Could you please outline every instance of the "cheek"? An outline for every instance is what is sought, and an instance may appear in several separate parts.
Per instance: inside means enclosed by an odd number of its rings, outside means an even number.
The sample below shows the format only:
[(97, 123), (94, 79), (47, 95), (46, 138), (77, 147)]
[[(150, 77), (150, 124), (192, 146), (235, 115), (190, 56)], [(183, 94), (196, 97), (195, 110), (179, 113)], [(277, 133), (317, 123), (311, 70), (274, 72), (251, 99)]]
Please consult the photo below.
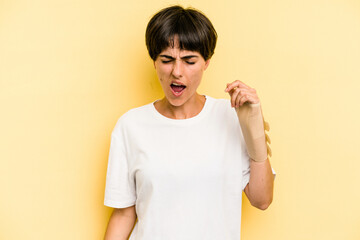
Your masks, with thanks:
[(164, 78), (161, 71), (157, 70), (156, 73), (157, 73), (157, 77), (161, 83), (162, 81), (163, 83), (163, 78)]
[(165, 67), (160, 67), (162, 68), (157, 68), (156, 71), (159, 79), (161, 80), (166, 76), (169, 74), (169, 69), (168, 69)]
[(195, 82), (199, 84), (202, 78), (203, 72), (203, 71), (199, 69), (199, 70), (193, 72), (191, 77)]

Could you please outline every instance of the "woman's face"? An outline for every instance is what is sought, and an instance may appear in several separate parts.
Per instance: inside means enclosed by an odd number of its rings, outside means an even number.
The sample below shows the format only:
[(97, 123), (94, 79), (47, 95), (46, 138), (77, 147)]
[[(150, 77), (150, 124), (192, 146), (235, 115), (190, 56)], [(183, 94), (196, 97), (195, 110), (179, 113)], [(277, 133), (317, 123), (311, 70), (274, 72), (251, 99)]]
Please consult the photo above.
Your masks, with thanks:
[(177, 107), (182, 106), (186, 103), (196, 99), (196, 92), (202, 78), (203, 73), (209, 64), (210, 60), (205, 61), (199, 52), (184, 50), (180, 49), (176, 41), (173, 48), (169, 47), (161, 52), (154, 63), (155, 68), (166, 98), (171, 105)]

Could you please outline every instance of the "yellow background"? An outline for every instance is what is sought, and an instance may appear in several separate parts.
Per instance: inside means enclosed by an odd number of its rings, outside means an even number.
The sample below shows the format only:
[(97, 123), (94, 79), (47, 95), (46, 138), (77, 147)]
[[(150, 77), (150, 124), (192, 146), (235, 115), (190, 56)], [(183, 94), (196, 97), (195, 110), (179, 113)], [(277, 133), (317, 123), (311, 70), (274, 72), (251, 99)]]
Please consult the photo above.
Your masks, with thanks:
[(178, 3), (199, 8), (211, 19), (219, 35), (216, 52), (200, 86), (199, 93), (221, 98), (229, 98), (223, 91), (227, 82), (239, 79), (257, 89), (262, 101), (265, 117), (270, 123), (273, 155), (271, 162), (277, 174), (273, 204), (265, 212), (252, 208), (246, 199), (243, 206), (242, 240), (264, 239), (269, 240), (353, 240), (360, 239), (360, 156), (359, 151), (360, 115), (359, 111), (360, 77), (360, 2), (356, 0), (296, 0), (214, 1), (200, 0), (175, 2), (156, 0), (151, 1), (41, 0), (1, 0), (0, 6), (0, 239), (54, 239), (102, 239), (111, 210), (103, 205), (104, 187), (111, 132), (119, 116), (131, 108), (145, 104), (163, 96), (144, 43), (145, 27), (152, 14), (170, 4)]

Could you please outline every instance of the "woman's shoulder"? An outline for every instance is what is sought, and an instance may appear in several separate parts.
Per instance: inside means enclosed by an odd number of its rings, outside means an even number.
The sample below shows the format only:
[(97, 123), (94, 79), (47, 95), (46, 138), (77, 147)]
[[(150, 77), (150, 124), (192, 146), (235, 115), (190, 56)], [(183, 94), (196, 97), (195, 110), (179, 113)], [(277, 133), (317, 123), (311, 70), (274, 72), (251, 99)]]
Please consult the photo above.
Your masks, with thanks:
[(233, 111), (231, 105), (230, 100), (221, 98), (213, 98), (215, 97), (206, 96), (207, 100), (209, 100), (209, 104), (213, 110), (224, 111)]
[(209, 114), (211, 114), (211, 118), (215, 118), (219, 120), (219, 121), (226, 122), (230, 123), (230, 122), (238, 124), (237, 123), (237, 117), (235, 109), (231, 107), (231, 103), (229, 99), (216, 98), (210, 97), (206, 97), (209, 101), (209, 107), (210, 109)]
[(121, 116), (120, 118), (125, 118), (123, 119), (132, 118), (144, 117), (149, 114), (150, 114), (152, 109), (153, 103), (149, 103), (144, 105), (130, 109)]
[(148, 104), (130, 109), (120, 116), (117, 121), (114, 129), (120, 129), (118, 128), (128, 127), (135, 124), (135, 125), (140, 122), (145, 121), (151, 117), (152, 111), (152, 104), (154, 103), (148, 103)]

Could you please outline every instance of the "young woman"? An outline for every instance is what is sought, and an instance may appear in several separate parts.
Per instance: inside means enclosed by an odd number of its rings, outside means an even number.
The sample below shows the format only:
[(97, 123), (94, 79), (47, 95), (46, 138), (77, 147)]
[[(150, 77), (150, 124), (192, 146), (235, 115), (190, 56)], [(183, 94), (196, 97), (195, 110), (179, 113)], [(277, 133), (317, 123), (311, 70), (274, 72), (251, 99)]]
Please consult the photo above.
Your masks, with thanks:
[(229, 93), (231, 100), (215, 99), (197, 92), (203, 73), (208, 67), (215, 48), (217, 36), (215, 29), (207, 17), (197, 10), (173, 6), (162, 10), (153, 16), (146, 29), (146, 44), (165, 95), (162, 99), (138, 108), (132, 109), (120, 117), (112, 133), (105, 193), (105, 205), (114, 208), (105, 236), (106, 240), (119, 239), (144, 240), (203, 240), (240, 240), (240, 235), (242, 194), (244, 190), (252, 205), (260, 209), (266, 209), (272, 201), (274, 176), (267, 156), (268, 152), (259, 99), (255, 90), (240, 81), (235, 81), (227, 85), (225, 91)]

